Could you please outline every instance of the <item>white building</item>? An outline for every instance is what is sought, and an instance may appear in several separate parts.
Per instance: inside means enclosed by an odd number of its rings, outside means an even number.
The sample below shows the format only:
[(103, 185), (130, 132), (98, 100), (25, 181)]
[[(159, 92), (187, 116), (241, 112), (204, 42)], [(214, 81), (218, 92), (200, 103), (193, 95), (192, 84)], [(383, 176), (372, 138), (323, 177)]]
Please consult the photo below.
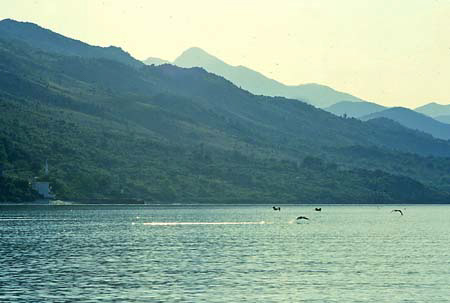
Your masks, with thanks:
[(51, 199), (55, 197), (54, 194), (51, 193), (51, 189), (50, 184), (49, 182), (33, 182), (32, 185), (32, 189), (36, 190), (39, 194), (40, 194), (46, 199)]

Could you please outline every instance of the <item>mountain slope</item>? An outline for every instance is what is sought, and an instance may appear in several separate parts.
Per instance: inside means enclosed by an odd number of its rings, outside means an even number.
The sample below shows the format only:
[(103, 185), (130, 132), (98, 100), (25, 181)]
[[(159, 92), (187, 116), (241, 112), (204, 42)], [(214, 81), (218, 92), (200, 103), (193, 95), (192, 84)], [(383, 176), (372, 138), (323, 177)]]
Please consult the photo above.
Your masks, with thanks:
[(169, 61), (158, 58), (152, 57), (150, 57), (143, 61), (144, 64), (149, 65), (160, 65), (170, 63)]
[(437, 138), (446, 140), (450, 139), (450, 125), (439, 122), (428, 116), (421, 114), (409, 109), (398, 107), (387, 109), (386, 110), (361, 117), (362, 120), (368, 120), (382, 117), (391, 119), (409, 128), (419, 130), (430, 134)]
[(169, 65), (143, 67), (138, 69), (111, 60), (49, 54), (10, 40), (0, 41), (0, 100), (1, 114), (0, 144), (6, 168), (18, 168), (17, 176), (29, 177), (38, 172), (43, 156), (48, 157), (52, 172), (51, 180), (59, 197), (118, 197), (129, 196), (168, 202), (270, 202), (275, 200), (289, 202), (363, 202), (367, 203), (420, 202), (426, 203), (447, 201), (449, 159), (429, 156), (450, 156), (450, 147), (448, 143), (400, 126), (394, 128), (354, 119), (343, 119), (299, 101), (253, 95), (235, 86), (227, 80), (198, 68), (185, 69)]
[(450, 115), (438, 115), (440, 116), (435, 116), (434, 119), (438, 121), (443, 123), (450, 124)]
[(183, 52), (172, 64), (182, 67), (201, 67), (210, 72), (224, 77), (232, 82), (236, 85), (254, 94), (270, 96), (281, 96), (304, 101), (318, 107), (326, 107), (338, 102), (345, 100), (357, 102), (364, 101), (347, 93), (339, 92), (327, 86), (316, 84), (306, 84), (295, 86), (288, 86), (274, 80), (266, 77), (260, 73), (243, 66), (232, 66), (198, 48), (194, 47)]
[[(13, 79), (22, 73), (30, 77), (34, 74), (36, 78), (32, 91), (36, 94), (43, 89), (39, 83), (41, 77), (45, 76), (51, 79), (51, 87), (65, 90), (64, 94), (86, 94), (86, 90), (102, 89), (97, 94), (105, 94), (111, 98), (129, 98), (134, 95), (157, 100), (156, 96), (163, 94), (183, 97), (191, 101), (185, 103), (208, 112), (201, 116), (219, 122), (212, 114), (222, 116), (227, 123), (237, 120), (241, 124), (249, 125), (247, 130), (254, 130), (251, 134), (261, 138), (261, 144), (265, 141), (296, 140), (304, 141), (305, 145), (320, 149), (324, 145), (342, 146), (355, 144), (362, 145), (376, 145), (388, 148), (428, 155), (450, 155), (449, 144), (434, 140), (422, 134), (405, 130), (402, 136), (379, 130), (366, 123), (350, 119), (343, 119), (300, 102), (296, 102), (282, 98), (272, 98), (252, 95), (236, 87), (232, 83), (198, 68), (184, 69), (169, 65), (144, 68), (138, 71), (118, 63), (64, 56), (58, 57), (36, 54), (32, 51), (9, 42), (3, 44), (4, 56), (3, 65), (4, 83), (11, 94), (25, 94), (27, 89), (15, 89)], [(418, 142), (418, 147), (411, 148), (409, 142), (414, 140)], [(83, 102), (85, 103), (90, 99), (86, 97)], [(168, 102), (160, 106), (169, 106)], [(187, 115), (180, 111), (180, 115)], [(106, 100), (101, 101), (108, 105)], [(63, 73), (64, 77), (59, 76)]]
[(415, 109), (415, 111), (426, 115), (432, 117), (434, 117), (444, 115), (450, 115), (450, 105), (443, 105), (436, 103), (432, 102), (422, 106)]
[(20, 22), (10, 19), (5, 19), (0, 21), (0, 38), (7, 39), (15, 39), (26, 43), (47, 52), (73, 56), (77, 56), (89, 58), (103, 58), (118, 61), (131, 66), (138, 67), (143, 65), (140, 61), (136, 60), (120, 48), (112, 46), (108, 47), (103, 47), (93, 46), (77, 40), (68, 38), (59, 34), (43, 28), (35, 24), (27, 22)]
[(367, 102), (358, 102), (342, 101), (323, 109), (325, 110), (339, 116), (345, 115), (349, 117), (353, 117), (357, 118), (371, 114), (377, 112), (384, 110), (386, 107), (379, 105), (375, 103)]

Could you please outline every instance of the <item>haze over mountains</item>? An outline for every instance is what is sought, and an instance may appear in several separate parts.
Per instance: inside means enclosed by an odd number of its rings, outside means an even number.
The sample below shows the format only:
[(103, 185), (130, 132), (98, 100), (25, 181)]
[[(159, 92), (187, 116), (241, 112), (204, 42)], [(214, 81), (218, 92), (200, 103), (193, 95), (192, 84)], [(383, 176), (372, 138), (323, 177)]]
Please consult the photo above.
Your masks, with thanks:
[(150, 57), (143, 61), (146, 65), (155, 65), (170, 64), (170, 61), (165, 60), (158, 58), (152, 57)]
[(450, 124), (450, 115), (442, 115), (434, 117), (434, 119), (438, 121), (443, 123)]
[[(255, 94), (259, 94), (269, 96), (283, 96), (289, 98), (298, 99), (319, 107), (336, 115), (341, 116), (360, 118), (367, 120), (371, 117), (383, 117), (391, 119), (409, 128), (416, 129), (429, 133), (437, 138), (448, 139), (450, 135), (447, 131), (448, 127), (441, 124), (450, 121), (450, 116), (440, 116), (435, 120), (422, 117), (413, 113), (409, 113), (405, 110), (403, 111), (393, 110), (384, 112), (387, 108), (372, 102), (368, 102), (348, 94), (336, 91), (329, 87), (317, 84), (307, 84), (296, 86), (288, 86), (268, 78), (261, 74), (244, 66), (232, 66), (217, 58), (211, 55), (199, 48), (193, 47), (185, 51), (173, 61), (173, 64), (182, 67), (201, 67), (210, 72), (222, 76), (237, 85)], [(446, 106), (440, 106), (432, 103), (417, 109), (430, 116), (436, 113), (445, 113)], [(168, 61), (150, 57), (143, 63), (159, 65), (169, 63)], [(437, 121), (439, 118), (442, 122)]]
[(375, 103), (367, 102), (358, 102), (342, 101), (323, 109), (325, 110), (339, 116), (345, 115), (349, 117), (353, 117), (358, 118), (374, 113), (379, 112), (387, 108), (386, 107), (379, 105)]
[[(324, 109), (337, 115), (340, 116), (354, 117), (365, 121), (377, 118), (387, 118), (399, 123), (404, 126), (413, 129), (419, 130), (432, 135), (437, 138), (446, 140), (450, 139), (450, 124), (446, 123), (450, 120), (445, 118), (450, 116), (439, 116), (434, 118), (416, 111), (410, 109), (399, 107), (388, 108), (374, 103), (366, 102), (348, 102), (344, 101), (335, 104), (329, 107)], [(422, 108), (428, 108), (428, 105), (427, 105)], [(435, 112), (444, 112), (443, 110)], [(428, 113), (432, 114), (429, 110)]]
[(441, 117), (446, 117), (450, 116), (450, 105), (444, 105), (433, 102), (417, 108), (416, 107), (415, 111), (429, 116), (437, 119)]
[[(337, 116), (299, 101), (278, 97), (256, 96), (236, 86), (228, 80), (199, 68), (183, 68), (171, 65), (149, 66), (124, 62), (111, 58), (108, 48), (97, 48), (62, 36), (29, 23), (16, 23), (28, 36), (15, 35), (14, 21), (7, 20), (9, 30), (0, 22), (0, 103), (2, 114), (0, 118), (0, 160), (13, 177), (28, 178), (41, 172), (43, 159), (48, 157), (51, 168), (50, 179), (59, 198), (136, 197), (156, 202), (235, 202), (258, 203), (286, 202), (297, 203), (383, 203), (432, 202), (447, 203), (450, 199), (450, 142), (436, 139), (424, 133), (406, 128), (387, 119), (374, 119), (366, 122)], [(44, 44), (29, 36), (39, 35), (44, 31), (52, 43)], [(96, 57), (87, 51), (96, 48)]]
[(450, 105), (446, 105), (438, 104), (434, 102), (433, 102), (417, 108), (416, 107), (415, 111), (426, 115), (432, 117), (436, 120), (443, 123), (450, 124)]
[[(250, 69), (244, 66), (232, 66), (197, 47), (193, 47), (188, 49), (173, 61), (173, 64), (182, 67), (201, 67), (210, 72), (224, 77), (236, 85), (254, 94), (269, 96), (282, 96), (287, 98), (296, 99), (309, 103), (317, 107), (326, 107), (341, 101), (353, 101), (358, 102), (363, 100), (346, 93), (339, 92), (327, 86), (312, 83), (295, 86), (288, 86), (267, 77), (256, 71)], [(143, 62), (147, 64), (161, 64), (152, 57)], [(160, 60), (167, 63), (167, 61), (159, 59)]]
[(378, 112), (376, 112), (359, 118), (363, 120), (368, 120), (381, 117), (388, 118), (401, 124), (409, 128), (419, 130), (432, 135), (437, 138), (448, 140), (450, 139), (450, 125), (448, 124), (437, 121), (430, 117), (425, 115), (406, 108), (398, 107), (394, 107)]

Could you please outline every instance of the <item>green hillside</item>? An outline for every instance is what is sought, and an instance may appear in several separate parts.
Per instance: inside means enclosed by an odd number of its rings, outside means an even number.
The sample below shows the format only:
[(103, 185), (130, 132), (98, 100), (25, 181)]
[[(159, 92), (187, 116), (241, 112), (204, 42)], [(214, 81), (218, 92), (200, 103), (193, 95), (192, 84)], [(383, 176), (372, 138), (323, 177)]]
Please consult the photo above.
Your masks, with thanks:
[(0, 21), (0, 38), (7, 39), (12, 39), (25, 42), (35, 47), (48, 52), (53, 53), (91, 58), (105, 58), (118, 61), (128, 65), (137, 67), (142, 65), (143, 63), (135, 59), (129, 54), (124, 51), (120, 48), (112, 46), (106, 47), (92, 46), (80, 41), (66, 37), (32, 23), (26, 22), (21, 22), (10, 19), (5, 19)]
[(50, 180), (59, 199), (102, 198), (142, 198), (149, 202), (182, 202), (261, 203), (282, 202), (351, 203), (445, 202), (447, 197), (407, 177), (398, 177), (379, 171), (374, 172), (358, 169), (343, 169), (332, 163), (327, 163), (316, 157), (305, 157), (302, 162), (248, 156), (238, 150), (226, 152), (202, 145), (193, 146), (189, 148), (164, 143), (160, 140), (151, 139), (142, 129), (117, 122), (88, 117), (65, 110), (52, 110), (45, 106), (28, 104), (19, 105), (2, 99), (2, 105), (7, 108), (8, 118), (0, 121), (9, 131), (2, 131), (1, 140), (4, 150), (3, 159), (9, 167), (21, 167), (18, 177), (26, 178), (42, 173), (42, 157), (48, 157), (50, 166)]
[(185, 69), (169, 65), (142, 67), (135, 67), (106, 59), (50, 54), (16, 41), (0, 39), (0, 159), (11, 177), (24, 179), (41, 174), (42, 163), (47, 157), (50, 167), (50, 180), (59, 199), (94, 198), (142, 198), (149, 202), (236, 202), (259, 203), (263, 202), (380, 203), (444, 203), (449, 201), (450, 143), (397, 125), (340, 118), (296, 100), (256, 96), (238, 88), (227, 80), (198, 68)]

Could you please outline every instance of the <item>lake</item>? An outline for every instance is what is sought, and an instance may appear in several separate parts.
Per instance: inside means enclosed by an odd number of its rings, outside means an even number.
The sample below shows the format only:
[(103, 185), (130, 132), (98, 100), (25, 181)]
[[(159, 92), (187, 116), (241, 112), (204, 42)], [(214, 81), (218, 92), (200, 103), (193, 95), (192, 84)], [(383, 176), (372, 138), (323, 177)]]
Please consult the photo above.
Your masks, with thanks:
[[(323, 211), (315, 213), (313, 205), (281, 205), (281, 211), (273, 211), (271, 205), (243, 206), (109, 206), (105, 205), (85, 206), (0, 206), (0, 302), (446, 302), (450, 302), (450, 205), (386, 205), (382, 206), (348, 205), (320, 205)], [(295, 218), (301, 215), (310, 218), (296, 224)], [(401, 209), (405, 214), (391, 213), (392, 209)]]

